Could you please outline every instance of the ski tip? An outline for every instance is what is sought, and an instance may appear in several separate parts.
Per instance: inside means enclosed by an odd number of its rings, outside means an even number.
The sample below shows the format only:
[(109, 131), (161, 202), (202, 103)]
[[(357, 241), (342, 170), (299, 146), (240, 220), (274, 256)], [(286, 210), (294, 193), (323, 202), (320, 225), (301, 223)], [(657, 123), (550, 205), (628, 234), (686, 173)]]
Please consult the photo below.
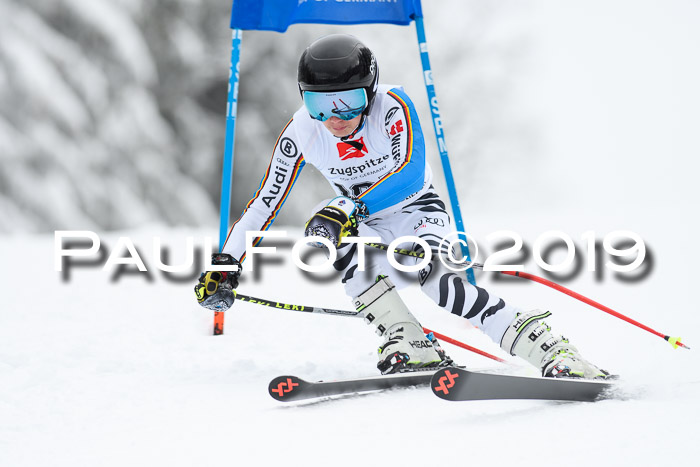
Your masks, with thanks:
[(666, 336), (666, 340), (672, 345), (674, 349), (679, 347), (684, 348), (689, 350), (691, 348), (681, 342), (681, 338), (679, 337), (674, 337)]
[(448, 400), (454, 400), (451, 394), (457, 384), (462, 372), (459, 368), (449, 367), (438, 371), (432, 376), (431, 383), (431, 389), (434, 394), (443, 399)]
[(279, 401), (285, 402), (294, 400), (297, 393), (305, 382), (298, 377), (285, 375), (287, 376), (278, 376), (271, 381), (268, 386), (268, 392), (270, 396)]

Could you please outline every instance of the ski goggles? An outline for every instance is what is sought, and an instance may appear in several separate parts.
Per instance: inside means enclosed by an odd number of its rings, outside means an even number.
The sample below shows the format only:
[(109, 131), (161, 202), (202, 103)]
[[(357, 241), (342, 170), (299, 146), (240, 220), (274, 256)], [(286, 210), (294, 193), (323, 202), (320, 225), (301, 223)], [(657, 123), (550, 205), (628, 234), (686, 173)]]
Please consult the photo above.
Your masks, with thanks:
[(318, 92), (308, 91), (304, 91), (303, 96), (304, 103), (311, 117), (320, 121), (325, 121), (334, 116), (344, 120), (350, 120), (362, 114), (367, 105), (367, 96), (364, 88), (360, 88), (344, 91)]

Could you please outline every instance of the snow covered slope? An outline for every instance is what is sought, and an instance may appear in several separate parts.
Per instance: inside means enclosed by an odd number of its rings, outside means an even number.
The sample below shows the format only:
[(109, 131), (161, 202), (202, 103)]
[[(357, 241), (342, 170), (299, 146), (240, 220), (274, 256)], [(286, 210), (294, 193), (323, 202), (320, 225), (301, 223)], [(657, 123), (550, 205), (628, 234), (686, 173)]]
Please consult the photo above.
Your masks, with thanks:
[[(624, 282), (603, 268), (602, 280), (582, 269), (565, 285), (661, 331), (681, 336), (694, 350), (673, 349), (662, 340), (545, 287), (522, 281), (497, 281), (494, 275), (478, 274), (478, 283), (526, 309), (537, 307), (553, 311), (550, 324), (576, 344), (589, 359), (622, 376), (627, 398), (591, 404), (511, 401), (454, 404), (437, 399), (427, 390), (417, 389), (284, 406), (265, 394), (269, 379), (286, 372), (311, 380), (373, 374), (378, 337), (359, 320), (303, 314), (239, 303), (227, 314), (225, 335), (211, 337), (212, 316), (194, 303), (194, 276), (174, 283), (155, 270), (150, 254), (153, 236), (161, 236), (172, 251), (171, 263), (181, 262), (185, 236), (217, 235), (214, 227), (196, 231), (155, 226), (99, 235), (112, 248), (121, 234), (132, 237), (153, 275), (127, 274), (114, 281), (98, 267), (73, 269), (67, 282), (53, 268), (53, 236), (17, 234), (0, 238), (0, 465), (16, 467), (60, 466), (337, 465), (427, 464), (436, 465), (626, 465), (696, 464), (700, 455), (695, 432), (700, 413), (700, 317), (697, 296), (699, 170), (700, 145), (697, 140), (700, 70), (696, 64), (698, 2), (676, 1), (595, 1), (575, 6), (552, 1), (532, 2), (526, 17), (511, 16), (502, 29), (480, 37), (484, 46), (516, 23), (533, 33), (531, 68), (514, 78), (517, 85), (508, 100), (532, 126), (540, 145), (517, 152), (491, 147), (474, 167), (466, 128), (474, 128), (461, 111), (476, 96), (450, 92), (459, 88), (464, 75), (434, 66), (443, 112), (455, 130), (446, 132), (468, 229), (488, 253), (487, 234), (504, 229), (520, 232), (530, 249), (538, 236), (552, 228), (568, 233), (581, 248), (583, 232), (595, 230), (597, 240), (613, 230), (626, 229), (638, 233), (649, 247), (649, 273), (642, 281)], [(345, 308), (351, 306), (337, 281), (303, 275), (288, 262), (263, 264), (259, 278), (249, 273), (239, 288), (244, 293), (294, 303)], [(402, 292), (424, 325), (503, 357), (499, 349), (465, 322), (434, 306), (415, 289)], [(426, 23), (434, 50), (448, 50), (469, 32), (459, 23), (433, 24), (428, 13)], [(473, 368), (498, 368), (494, 362), (446, 345), (454, 359)], [(525, 270), (543, 275), (528, 254)], [(38, 202), (50, 194), (34, 180)], [(280, 226), (298, 238), (301, 219), (296, 225)], [(488, 61), (473, 63), (489, 78)]]
[[(379, 341), (371, 329), (358, 319), (309, 315), (237, 302), (227, 316), (225, 336), (211, 337), (212, 315), (195, 304), (191, 280), (178, 284), (169, 283), (155, 268), (151, 283), (144, 274), (123, 275), (113, 284), (109, 273), (97, 268), (74, 268), (67, 283), (53, 269), (53, 241), (49, 236), (5, 238), (0, 247), (4, 265), (28, 264), (24, 269), (3, 268), (0, 330), (0, 456), (5, 466), (244, 465), (378, 465), (389, 461), (481, 465), (536, 465), (553, 456), (568, 465), (657, 465), (671, 458), (690, 466), (697, 457), (694, 429), (700, 413), (700, 383), (697, 350), (674, 350), (664, 341), (537, 284), (494, 284), (481, 275), (482, 283), (518, 304), (546, 307), (556, 313), (550, 323), (568, 336), (595, 362), (623, 375), (628, 398), (591, 404), (511, 401), (454, 404), (437, 399), (425, 388), (319, 402), (283, 406), (266, 395), (267, 382), (275, 376), (289, 372), (313, 380), (375, 374), (373, 351)], [(610, 280), (600, 285), (582, 278), (567, 285), (659, 329), (680, 334), (691, 347), (700, 343), (699, 318), (692, 304), (675, 299), (688, 295), (674, 288), (677, 279), (658, 270), (645, 282), (633, 286)], [(250, 274), (239, 288), (243, 293), (295, 303), (348, 308), (349, 304), (338, 284), (304, 278), (289, 261), (261, 266), (266, 281), (255, 281)], [(403, 292), (425, 325), (504, 357), (498, 348), (465, 322), (430, 304), (416, 289)], [(169, 246), (183, 245), (186, 234), (202, 238), (206, 233), (181, 231), (169, 234), (162, 227), (130, 233), (149, 268), (154, 268), (149, 247), (153, 235), (162, 235)], [(500, 364), (447, 345), (454, 359), (473, 368), (496, 368)], [(658, 259), (672, 268), (680, 263), (665, 257)], [(113, 247), (116, 236), (102, 238), (104, 243)], [(184, 260), (174, 253), (172, 263)]]

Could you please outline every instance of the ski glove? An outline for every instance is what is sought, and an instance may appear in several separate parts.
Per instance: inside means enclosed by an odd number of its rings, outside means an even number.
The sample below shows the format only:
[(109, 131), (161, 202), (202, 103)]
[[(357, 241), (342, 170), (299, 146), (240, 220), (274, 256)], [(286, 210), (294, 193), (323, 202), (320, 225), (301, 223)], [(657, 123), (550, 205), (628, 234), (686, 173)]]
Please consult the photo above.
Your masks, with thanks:
[(229, 254), (220, 253), (212, 255), (211, 264), (214, 266), (218, 265), (237, 266), (237, 271), (209, 271), (202, 273), (197, 284), (194, 289), (198, 302), (202, 307), (215, 311), (227, 311), (232, 305), (235, 298), (235, 290), (238, 285), (238, 279), (241, 273), (242, 268), (239, 262)]
[[(317, 236), (326, 238), (337, 247), (339, 247), (344, 237), (357, 235), (357, 227), (359, 223), (367, 217), (367, 213), (366, 206), (360, 201), (341, 196), (335, 198), (326, 206), (319, 211), (306, 223), (305, 230), (305, 236)], [(320, 243), (311, 243), (310, 245), (321, 248), (324, 245)]]

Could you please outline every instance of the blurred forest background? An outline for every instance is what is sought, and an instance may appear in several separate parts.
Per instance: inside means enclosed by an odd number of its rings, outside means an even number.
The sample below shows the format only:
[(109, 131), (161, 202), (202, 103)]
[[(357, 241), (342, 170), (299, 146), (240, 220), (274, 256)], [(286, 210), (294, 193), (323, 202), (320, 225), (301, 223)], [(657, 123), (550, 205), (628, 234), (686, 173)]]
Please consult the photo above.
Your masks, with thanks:
[[(59, 229), (120, 230), (151, 224), (217, 228), (231, 36), (229, 25), (230, 3), (226, 0), (0, 0), (0, 233), (49, 232)], [(521, 24), (528, 16), (528, 3), (504, 2), (425, 0), (423, 6), (434, 75), (452, 162), (463, 204), (475, 193), (488, 187), (495, 174), (481, 170), (485, 160), (498, 160), (502, 166), (518, 163), (517, 177), (522, 177), (537, 160), (537, 134), (528, 117), (517, 114), (508, 96), (528, 55), (529, 38)], [(285, 33), (244, 31), (235, 154), (232, 216), (235, 220), (259, 184), (278, 133), (301, 103), (296, 86), (296, 61), (307, 44), (319, 36), (339, 30), (355, 34), (377, 53), (383, 83), (403, 84), (419, 109), (439, 189), (442, 183), (422, 77), (414, 28), (385, 25), (343, 27), (295, 24)], [(307, 166), (277, 222), (299, 224), (308, 217), (308, 206), (333, 193), (315, 169)]]

